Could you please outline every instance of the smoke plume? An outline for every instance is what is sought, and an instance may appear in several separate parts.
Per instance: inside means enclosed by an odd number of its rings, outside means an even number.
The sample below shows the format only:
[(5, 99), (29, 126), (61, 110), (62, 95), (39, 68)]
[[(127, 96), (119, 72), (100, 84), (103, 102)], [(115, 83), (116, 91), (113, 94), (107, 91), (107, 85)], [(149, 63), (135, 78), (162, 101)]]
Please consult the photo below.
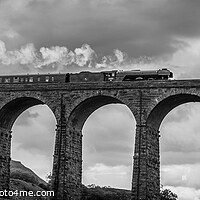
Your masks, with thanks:
[(96, 62), (97, 56), (94, 50), (87, 44), (83, 44), (81, 48), (76, 48), (73, 52), (66, 47), (54, 46), (49, 48), (45, 47), (42, 47), (37, 51), (33, 44), (28, 44), (24, 46), (17, 50), (9, 51), (6, 50), (6, 46), (4, 42), (0, 40), (0, 62), (4, 65), (13, 65), (17, 64), (24, 65), (31, 65), (36, 68), (41, 68), (51, 64), (57, 64), (61, 65), (66, 66), (73, 64), (82, 67), (84, 66), (101, 68), (103, 67), (114, 66), (123, 62), (124, 57), (124, 53), (119, 50), (114, 50), (113, 55), (111, 56), (105, 56), (100, 60), (103, 60), (99, 63)]
[(42, 47), (38, 50), (33, 46), (35, 45), (31, 43), (23, 46), (19, 49), (10, 51), (7, 50), (4, 42), (0, 40), (0, 63), (4, 65), (12, 66), (13, 65), (21, 65), (28, 68), (30, 71), (30, 67), (36, 70), (42, 70), (61, 71), (65, 71), (66, 67), (74, 65), (81, 67), (85, 67), (97, 69), (103, 69), (101, 68), (112, 69), (143, 69), (151, 67), (155, 68), (156, 64), (160, 66), (160, 62), (157, 59), (150, 57), (129, 58), (127, 54), (123, 52), (118, 49), (114, 49), (110, 55), (106, 55), (100, 58), (98, 56), (94, 50), (88, 44), (84, 44), (79, 48), (77, 48), (73, 51), (68, 49), (67, 47), (53, 46), (49, 48), (47, 47)]

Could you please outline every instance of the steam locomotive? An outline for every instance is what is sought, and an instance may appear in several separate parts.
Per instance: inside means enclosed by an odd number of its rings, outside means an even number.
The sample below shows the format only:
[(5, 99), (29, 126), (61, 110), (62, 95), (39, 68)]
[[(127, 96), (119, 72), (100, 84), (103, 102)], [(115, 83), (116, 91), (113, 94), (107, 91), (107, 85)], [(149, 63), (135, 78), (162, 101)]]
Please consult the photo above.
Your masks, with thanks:
[(159, 80), (166, 79), (166, 80), (173, 77), (173, 73), (167, 69), (165, 67), (164, 69), (154, 70), (139, 70), (121, 71), (115, 70), (109, 71), (95, 72), (83, 71), (79, 73), (56, 74), (32, 74), (11, 76), (9, 75), (0, 76), (0, 84), (6, 84), (13, 83), (17, 84), (24, 83), (45, 83), (52, 82), (59, 83), (67, 82), (65, 83), (87, 82), (98, 82), (127, 81), (151, 80)]

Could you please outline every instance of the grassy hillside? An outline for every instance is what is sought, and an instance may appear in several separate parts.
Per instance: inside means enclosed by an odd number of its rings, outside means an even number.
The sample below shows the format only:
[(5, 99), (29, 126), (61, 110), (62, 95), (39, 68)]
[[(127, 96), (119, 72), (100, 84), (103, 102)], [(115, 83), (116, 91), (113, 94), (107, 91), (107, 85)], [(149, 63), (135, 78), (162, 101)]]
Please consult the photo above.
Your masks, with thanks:
[[(10, 164), (10, 166), (11, 174), (10, 189), (14, 191), (16, 190), (21, 191), (34, 191), (32, 192), (41, 191), (47, 189), (47, 183), (38, 176), (31, 170), (23, 165), (21, 162), (12, 160)], [(82, 200), (129, 200), (130, 198), (131, 192), (127, 190), (110, 188), (106, 187), (101, 187), (93, 185), (89, 186), (91, 187), (85, 187), (83, 184), (82, 196)], [(49, 198), (39, 197), (14, 197), (11, 199), (16, 200), (31, 200), (35, 199), (40, 200), (46, 200)]]
[(26, 167), (19, 161), (17, 161), (11, 160), (10, 165), (10, 175), (11, 179), (16, 179), (21, 180), (32, 183), (44, 189), (46, 189), (47, 185), (47, 183), (33, 172), (33, 171)]
[[(12, 160), (11, 163), (11, 174), (10, 189), (14, 191), (16, 190), (21, 191), (33, 191), (34, 193), (37, 191), (41, 191), (48, 190), (47, 187), (47, 183), (38, 176), (31, 170), (23, 165), (21, 162)], [(107, 187), (102, 187), (96, 186), (93, 184), (87, 187), (83, 185), (82, 190), (82, 199), (80, 200), (127, 200), (131, 199), (131, 191), (128, 190), (118, 189)], [(172, 192), (168, 189), (161, 188), (161, 199), (164, 200), (176, 200), (178, 199), (177, 195)], [(14, 197), (11, 199), (16, 200), (49, 200), (49, 198), (41, 197)]]
[(83, 185), (82, 200), (130, 200), (131, 196), (131, 191), (122, 189), (117, 189), (113, 188), (103, 187), (96, 186), (91, 188), (88, 188), (84, 186)]
[[(36, 185), (32, 183), (17, 179), (11, 179), (10, 182), (10, 189), (14, 191), (28, 191), (26, 192), (31, 191), (33, 191), (34, 195), (37, 191), (43, 191), (43, 189)], [(14, 196), (10, 199), (15, 200), (50, 200), (46, 197), (32, 197), (30, 196), (31, 197), (26, 196), (28, 197), (20, 196), (22, 197), (18, 196)]]
[[(23, 165), (21, 162), (12, 160), (10, 164), (10, 189), (13, 191), (32, 191), (35, 193), (38, 191), (43, 191), (47, 189), (47, 183), (38, 176), (31, 170)], [(12, 199), (15, 200), (46, 200), (49, 198), (45, 197), (25, 197), (13, 196)]]

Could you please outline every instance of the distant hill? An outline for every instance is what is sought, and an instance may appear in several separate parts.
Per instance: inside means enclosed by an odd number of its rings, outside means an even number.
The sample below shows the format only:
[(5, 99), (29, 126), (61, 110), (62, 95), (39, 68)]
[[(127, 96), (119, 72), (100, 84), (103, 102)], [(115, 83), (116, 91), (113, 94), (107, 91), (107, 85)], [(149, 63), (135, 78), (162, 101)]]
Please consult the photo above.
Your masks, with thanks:
[[(20, 161), (16, 161), (12, 160), (10, 164), (10, 171), (11, 176), (10, 181), (10, 190), (27, 191), (32, 191), (35, 193), (36, 191), (40, 191), (49, 190), (48, 188), (48, 184), (31, 170), (23, 165)], [(80, 200), (130, 200), (131, 198), (131, 192), (130, 190), (118, 189), (107, 187), (102, 187), (92, 184), (87, 187), (83, 185), (82, 186), (82, 199)], [(172, 192), (168, 189), (161, 188), (161, 199), (166, 200), (172, 199), (175, 200), (178, 198), (176, 194)], [(49, 200), (49, 198), (47, 197), (15, 197), (13, 196), (12, 200)]]
[(82, 200), (130, 200), (131, 198), (131, 192), (130, 190), (118, 189), (107, 187), (101, 187), (97, 186), (88, 188), (84, 186), (83, 185), (82, 196)]
[[(33, 172), (33, 171), (26, 167), (19, 161), (17, 161), (11, 160), (10, 165), (10, 190), (16, 191), (14, 190), (23, 191), (33, 191), (35, 194), (36, 192), (37, 191), (43, 191), (47, 189), (47, 183)], [(12, 200), (48, 200), (48, 198), (46, 197), (18, 197), (14, 196), (13, 195)]]
[[(31, 191), (35, 194), (38, 191), (43, 191), (43, 189), (36, 185), (32, 183), (17, 179), (11, 179), (10, 182), (10, 190), (14, 191), (18, 190), (16, 191), (27, 191), (27, 192)], [(49, 200), (49, 198), (47, 197), (32, 197), (16, 196), (12, 195), (14, 196), (10, 199), (13, 200)]]
[(32, 170), (26, 167), (19, 161), (17, 161), (11, 160), (10, 165), (10, 178), (13, 179), (17, 179), (32, 183), (44, 189), (46, 189), (47, 185), (47, 183), (33, 172)]
[[(10, 164), (10, 173), (11, 177), (10, 182), (10, 189), (14, 191), (16, 190), (20, 191), (34, 191), (32, 192), (41, 191), (47, 189), (47, 183), (33, 172), (32, 170), (24, 166), (20, 161), (16, 161), (12, 160)], [(128, 190), (118, 189), (107, 187), (101, 187), (93, 185), (92, 184), (89, 188), (83, 185), (82, 190), (82, 200), (129, 200), (132, 193)], [(13, 197), (12, 200), (46, 200), (49, 198), (41, 197)]]

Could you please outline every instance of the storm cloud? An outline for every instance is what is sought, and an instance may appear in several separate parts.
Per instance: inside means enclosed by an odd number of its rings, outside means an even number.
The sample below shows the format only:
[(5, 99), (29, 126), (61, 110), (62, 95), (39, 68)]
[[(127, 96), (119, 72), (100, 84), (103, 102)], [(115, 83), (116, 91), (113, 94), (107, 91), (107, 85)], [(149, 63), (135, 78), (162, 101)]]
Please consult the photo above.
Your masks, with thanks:
[(74, 49), (81, 46), (85, 43), (90, 45), (100, 56), (108, 55), (115, 49), (119, 49), (124, 52), (127, 52), (130, 57), (136, 58), (142, 56), (159, 57), (170, 56), (178, 50), (186, 47), (189, 45), (184, 38), (198, 38), (200, 31), (200, 23), (198, 19), (200, 18), (199, 9), (200, 4), (198, 0), (177, 0), (173, 1), (161, 0), (140, 1), (136, 0), (131, 1), (127, 0), (105, 0), (101, 1), (97, 0), (87, 0), (83, 2), (79, 0), (74, 0), (66, 1), (62, 0), (58, 1), (53, 0), (49, 1), (44, 1), (30, 0), (28, 1), (22, 0), (14, 2), (10, 0), (0, 2), (1, 18), (1, 39), (6, 42), (8, 49), (15, 49), (28, 43), (33, 43), (37, 49), (42, 47), (61, 46), (65, 46), (70, 49)]

